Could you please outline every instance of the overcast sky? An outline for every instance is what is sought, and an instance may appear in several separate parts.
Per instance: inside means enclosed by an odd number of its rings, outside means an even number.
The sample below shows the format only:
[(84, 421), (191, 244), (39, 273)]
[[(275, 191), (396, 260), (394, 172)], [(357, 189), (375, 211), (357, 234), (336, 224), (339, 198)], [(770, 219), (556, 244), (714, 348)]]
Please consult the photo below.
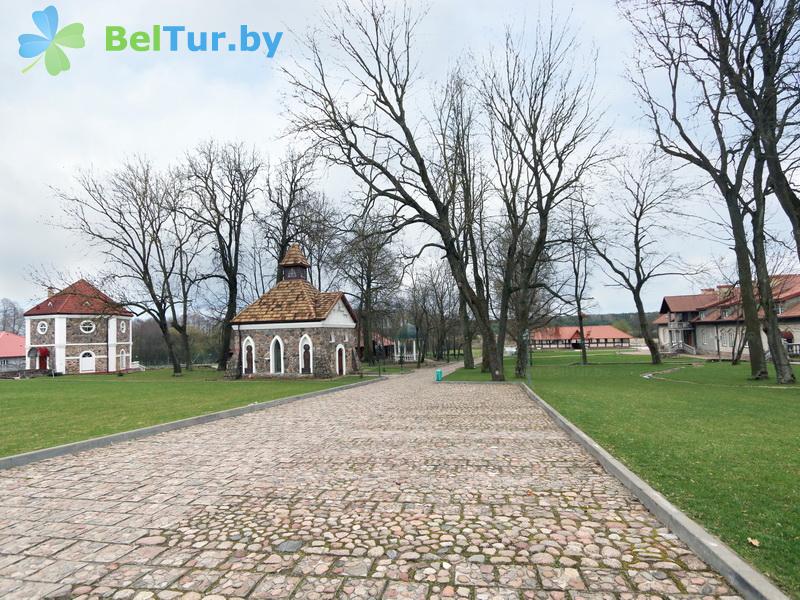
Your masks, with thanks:
[[(73, 67), (55, 78), (47, 74), (41, 62), (24, 75), (20, 71), (33, 61), (18, 56), (18, 35), (37, 32), (30, 13), (44, 9), (49, 3), (4, 0), (0, 28), (0, 117), (2, 124), (0, 148), (0, 296), (15, 299), (27, 308), (44, 294), (33, 282), (29, 272), (36, 269), (91, 273), (99, 267), (98, 257), (82, 240), (55, 226), (62, 212), (51, 188), (70, 189), (77, 169), (109, 170), (134, 153), (147, 155), (161, 165), (177, 161), (186, 150), (207, 139), (240, 140), (256, 146), (264, 155), (279, 157), (283, 142), (278, 139), (284, 128), (280, 66), (289, 64), (298, 52), (299, 36), (306, 28), (322, 23), (321, 7), (332, 3), (305, 0), (279, 1), (169, 1), (131, 0), (124, 2), (59, 0), (59, 27), (77, 21), (85, 25), (86, 48), (66, 50)], [(539, 10), (549, 11), (550, 2), (539, 4), (534, 0), (433, 0), (419, 33), (416, 55), (427, 86), (435, 83), (464, 51), (479, 54), (500, 41), (506, 24), (533, 23)], [(649, 138), (622, 73), (633, 44), (626, 25), (618, 18), (612, 0), (582, 0), (572, 4), (556, 2), (556, 11), (572, 11), (572, 18), (587, 46), (596, 45), (599, 55), (598, 90), (609, 111), (617, 144)], [(153, 24), (186, 26), (188, 30), (237, 32), (242, 23), (257, 31), (285, 32), (273, 60), (260, 53), (104, 52), (104, 34), (106, 25), (123, 25), (128, 31), (152, 29)], [(634, 310), (627, 293), (606, 286), (601, 273), (595, 274), (592, 292), (599, 312), (617, 312)], [(699, 288), (679, 277), (653, 284), (647, 295), (649, 309), (657, 310), (662, 294), (689, 293)], [(694, 238), (682, 247), (683, 256), (694, 261), (724, 250)]]

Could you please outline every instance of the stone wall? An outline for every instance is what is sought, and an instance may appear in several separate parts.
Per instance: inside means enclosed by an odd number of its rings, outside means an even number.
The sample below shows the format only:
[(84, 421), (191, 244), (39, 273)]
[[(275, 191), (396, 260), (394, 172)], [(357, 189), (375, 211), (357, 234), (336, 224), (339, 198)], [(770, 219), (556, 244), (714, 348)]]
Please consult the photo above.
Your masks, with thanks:
[[(54, 318), (32, 318), (29, 320), (30, 334), (30, 344), (33, 346), (37, 346), (46, 345), (51, 346), (55, 344), (55, 322)], [(47, 323), (47, 331), (43, 334), (38, 333), (38, 326), (41, 321)]]
[(345, 350), (345, 374), (355, 372), (358, 368), (355, 356), (355, 328), (308, 328), (286, 329), (248, 329), (244, 324), (239, 331), (233, 330), (232, 355), (228, 368), (228, 376), (235, 377), (244, 360), (240, 350), (240, 342), (246, 346), (251, 339), (254, 350), (254, 376), (281, 376), (281, 374), (273, 374), (271, 350), (273, 341), (278, 336), (283, 344), (283, 376), (296, 377), (305, 376), (300, 373), (300, 341), (305, 334), (311, 339), (313, 372), (314, 377), (328, 378), (337, 376), (336, 349), (341, 344)]

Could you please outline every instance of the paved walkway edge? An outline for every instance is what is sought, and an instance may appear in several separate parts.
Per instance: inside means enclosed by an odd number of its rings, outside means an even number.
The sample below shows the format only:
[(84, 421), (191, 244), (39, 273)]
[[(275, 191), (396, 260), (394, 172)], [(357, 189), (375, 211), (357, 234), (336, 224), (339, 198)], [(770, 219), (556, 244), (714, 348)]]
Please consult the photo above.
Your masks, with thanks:
[(605, 470), (618, 479), (661, 521), (684, 542), (703, 560), (717, 571), (748, 600), (789, 600), (785, 594), (729, 547), (680, 510), (623, 464), (612, 456), (590, 437), (563, 416), (523, 383), (517, 383), (531, 399), (538, 404), (569, 437), (580, 444), (590, 454), (599, 461)]
[(386, 377), (371, 377), (367, 380), (306, 393), (219, 411), (137, 429), (29, 452), (0, 458), (0, 471), (47, 459), (111, 445), (117, 443), (147, 437), (166, 432), (238, 416), (300, 400), (311, 398), (334, 392), (371, 384), (386, 379)]

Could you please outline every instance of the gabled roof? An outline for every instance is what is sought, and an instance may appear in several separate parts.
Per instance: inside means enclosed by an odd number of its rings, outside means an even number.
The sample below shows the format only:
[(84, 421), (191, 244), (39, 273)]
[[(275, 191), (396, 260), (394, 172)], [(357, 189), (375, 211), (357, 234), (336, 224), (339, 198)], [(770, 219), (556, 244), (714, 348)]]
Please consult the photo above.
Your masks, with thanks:
[[(532, 340), (551, 340), (568, 341), (580, 339), (580, 329), (576, 326), (554, 326), (534, 330), (531, 334)], [(588, 325), (584, 327), (584, 338), (588, 340), (591, 339), (632, 339), (631, 335), (611, 325)]]
[(297, 266), (310, 267), (310, 263), (305, 256), (302, 251), (299, 244), (295, 243), (289, 248), (279, 264), (280, 266), (285, 267)]
[(710, 292), (706, 292), (699, 294), (686, 295), (664, 296), (660, 311), (661, 313), (674, 312), (699, 312), (702, 308), (713, 304), (719, 301), (719, 297), (716, 293)]
[(304, 322), (322, 321), (326, 319), (340, 299), (355, 322), (356, 316), (343, 292), (321, 292), (308, 282), (302, 279), (291, 279), (282, 281), (243, 310), (233, 319), (232, 324), (242, 324)]
[(8, 332), (0, 331), (0, 358), (17, 358), (25, 356), (25, 337)]
[(71, 285), (41, 302), (26, 312), (23, 316), (41, 316), (71, 314), (87, 315), (122, 316), (132, 317), (134, 314), (112, 299), (84, 279), (81, 279)]

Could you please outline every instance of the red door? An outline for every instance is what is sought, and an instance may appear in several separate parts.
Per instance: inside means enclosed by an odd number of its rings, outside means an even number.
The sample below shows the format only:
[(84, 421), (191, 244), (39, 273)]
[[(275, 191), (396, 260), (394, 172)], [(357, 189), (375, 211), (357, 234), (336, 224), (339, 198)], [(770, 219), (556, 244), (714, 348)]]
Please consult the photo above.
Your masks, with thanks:
[(45, 348), (40, 348), (39, 353), (38, 365), (38, 369), (43, 370), (47, 370), (47, 365), (49, 354), (49, 350)]

